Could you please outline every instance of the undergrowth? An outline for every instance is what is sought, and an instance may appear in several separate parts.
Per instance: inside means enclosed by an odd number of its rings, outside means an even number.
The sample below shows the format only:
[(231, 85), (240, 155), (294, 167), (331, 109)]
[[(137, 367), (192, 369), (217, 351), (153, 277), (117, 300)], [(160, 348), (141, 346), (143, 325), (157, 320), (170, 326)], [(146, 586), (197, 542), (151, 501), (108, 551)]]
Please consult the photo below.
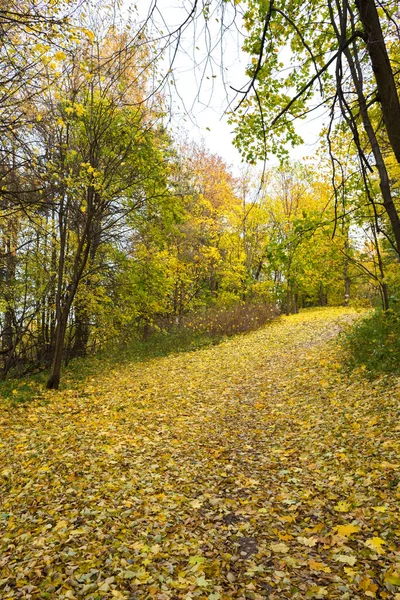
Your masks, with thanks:
[(369, 376), (373, 378), (384, 374), (400, 374), (400, 308), (396, 307), (385, 312), (377, 310), (354, 323), (344, 334), (343, 343), (346, 354), (347, 366), (351, 369), (361, 369)]
[[(117, 365), (132, 362), (141, 362), (173, 353), (186, 352), (217, 344), (227, 338), (240, 333), (244, 333), (259, 328), (277, 316), (277, 312), (269, 307), (262, 307), (258, 305), (244, 305), (239, 308), (234, 307), (226, 311), (213, 309), (184, 318), (180, 325), (173, 326), (166, 330), (159, 330), (153, 331), (148, 339), (142, 340), (134, 337), (126, 344), (122, 346), (118, 343), (85, 358), (79, 358), (73, 359), (64, 367), (62, 375), (60, 389), (68, 389), (76, 387), (84, 380), (92, 378), (114, 369)], [(0, 397), (8, 400), (15, 404), (27, 402), (42, 395), (48, 376), (48, 371), (44, 370), (24, 377), (10, 377), (6, 380), (0, 382)]]

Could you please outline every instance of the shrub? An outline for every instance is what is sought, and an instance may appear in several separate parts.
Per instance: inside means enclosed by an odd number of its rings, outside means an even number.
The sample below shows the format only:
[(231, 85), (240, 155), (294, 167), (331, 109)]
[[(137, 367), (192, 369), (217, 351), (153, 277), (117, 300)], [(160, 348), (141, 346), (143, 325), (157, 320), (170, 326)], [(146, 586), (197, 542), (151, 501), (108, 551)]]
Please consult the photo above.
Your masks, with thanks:
[(400, 374), (400, 309), (384, 311), (378, 310), (353, 324), (344, 335), (344, 344), (349, 368), (362, 368), (372, 377), (384, 374)]
[(278, 313), (277, 309), (270, 305), (263, 303), (256, 304), (250, 303), (243, 303), (227, 307), (211, 307), (198, 312), (185, 315), (180, 318), (178, 327), (182, 330), (187, 330), (195, 334), (205, 335), (214, 338), (233, 335), (257, 329), (276, 317)]

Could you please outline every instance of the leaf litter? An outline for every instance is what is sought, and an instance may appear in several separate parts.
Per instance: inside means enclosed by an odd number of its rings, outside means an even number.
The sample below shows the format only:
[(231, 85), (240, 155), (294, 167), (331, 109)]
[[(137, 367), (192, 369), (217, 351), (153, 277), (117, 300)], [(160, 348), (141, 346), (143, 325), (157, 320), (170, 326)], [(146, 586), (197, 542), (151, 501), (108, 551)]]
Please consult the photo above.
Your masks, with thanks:
[(400, 468), (399, 379), (385, 377), (370, 383), (359, 373), (345, 374), (340, 364), (340, 348), (333, 339), (339, 329), (356, 315), (349, 309), (311, 310), (277, 321), (263, 329), (202, 350), (118, 367), (95, 380), (88, 380), (80, 387), (45, 393), (44, 397), (17, 408), (4, 404), (1, 417), (0, 598), (80, 600), (188, 599), (337, 598), (345, 599), (384, 598), (400, 600)]

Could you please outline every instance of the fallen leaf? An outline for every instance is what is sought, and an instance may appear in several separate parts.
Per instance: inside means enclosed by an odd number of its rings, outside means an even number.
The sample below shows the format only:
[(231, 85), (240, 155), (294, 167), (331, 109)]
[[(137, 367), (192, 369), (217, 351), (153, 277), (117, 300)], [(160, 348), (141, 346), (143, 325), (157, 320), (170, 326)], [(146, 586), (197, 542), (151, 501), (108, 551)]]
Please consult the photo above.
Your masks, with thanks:
[(338, 512), (343, 513), (345, 513), (349, 512), (350, 508), (350, 504), (348, 502), (344, 501), (339, 501), (334, 507), (334, 509)]
[(340, 525), (336, 527), (338, 534), (344, 537), (348, 537), (352, 535), (353, 533), (357, 533), (360, 529), (360, 527), (359, 526), (355, 526), (351, 524), (347, 524), (349, 525)]
[(334, 560), (338, 561), (339, 562), (347, 564), (351, 566), (355, 566), (354, 565), (357, 561), (356, 557), (355, 556), (351, 556), (340, 554), (338, 554), (333, 556)]
[(331, 571), (330, 567), (329, 567), (323, 563), (316, 561), (312, 559), (308, 559), (308, 564), (311, 570), (318, 571), (327, 572), (325, 573), (330, 573)]
[(385, 551), (382, 549), (382, 545), (387, 543), (382, 538), (378, 537), (373, 537), (366, 540), (365, 543), (366, 546), (375, 551), (379, 554), (384, 554)]
[(270, 548), (273, 552), (278, 553), (286, 553), (289, 551), (289, 547), (284, 543), (276, 543), (274, 544), (270, 544)]
[(301, 544), (310, 547), (314, 547), (317, 543), (317, 538), (312, 537), (308, 538), (300, 536), (298, 538), (297, 536), (297, 541)]

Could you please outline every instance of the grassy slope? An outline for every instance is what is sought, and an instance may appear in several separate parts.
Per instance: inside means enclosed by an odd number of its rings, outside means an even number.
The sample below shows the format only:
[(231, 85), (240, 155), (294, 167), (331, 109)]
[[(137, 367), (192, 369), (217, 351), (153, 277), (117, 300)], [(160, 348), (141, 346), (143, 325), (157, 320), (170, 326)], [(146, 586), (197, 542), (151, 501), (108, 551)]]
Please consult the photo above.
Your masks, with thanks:
[(371, 383), (355, 376), (349, 378), (339, 368), (336, 345), (332, 339), (342, 323), (352, 317), (350, 309), (324, 309), (283, 318), (260, 330), (199, 351), (122, 365), (61, 392), (47, 392), (40, 400), (14, 408), (4, 406), (0, 426), (1, 523), (0, 598), (97, 599), (126, 598), (188, 599), (271, 598), (396, 598), (396, 590), (400, 593), (399, 453), (399, 380), (386, 377)]

